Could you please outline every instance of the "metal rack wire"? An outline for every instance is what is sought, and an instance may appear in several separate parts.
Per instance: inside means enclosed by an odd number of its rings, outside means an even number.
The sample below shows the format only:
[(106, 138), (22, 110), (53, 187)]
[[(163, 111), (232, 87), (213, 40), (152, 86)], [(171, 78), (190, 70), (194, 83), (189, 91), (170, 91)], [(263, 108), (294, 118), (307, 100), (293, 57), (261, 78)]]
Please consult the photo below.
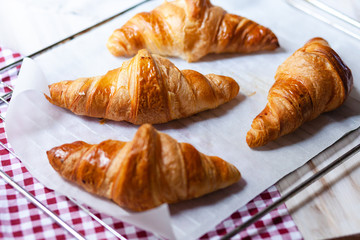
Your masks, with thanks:
[(321, 1), (317, 0), (286, 0), (287, 3), (293, 7), (311, 16), (316, 18), (321, 21), (341, 31), (358, 40), (360, 40), (360, 22), (333, 8), (329, 6)]
[[(85, 238), (64, 221), (43, 204), (24, 188), (17, 183), (7, 174), (0, 168), (0, 176), (17, 191), (22, 194), (31, 202), (45, 213), (51, 218), (58, 224), (66, 230), (74, 237), (77, 239), (85, 239)], [(92, 213), (86, 208), (83, 206), (76, 200), (72, 198), (68, 197), (68, 199), (76, 205), (83, 211), (100, 224), (106, 229), (119, 239), (126, 240), (124, 237), (99, 218)], [(9, 85), (4, 82), (0, 82), (4, 87), (11, 91), (0, 96), (0, 104), (6, 104), (8, 105), (11, 98), (13, 92), (13, 88)], [(18, 159), (21, 160), (19, 156), (14, 152), (8, 146), (1, 142), (0, 141), (0, 146), (8, 151), (12, 155)], [(5, 117), (0, 113), (0, 118), (5, 122)]]
[[(79, 239), (85, 239), (85, 238), (64, 221), (60, 217), (54, 213), (24, 188), (13, 180), (12, 178), (1, 169), (0, 170), (0, 176), (17, 191), (22, 194), (31, 202), (45, 213), (51, 218), (59, 225), (71, 234), (74, 238)], [(148, 1), (150, 0), (145, 0), (100, 22), (72, 35), (57, 42), (46, 47), (27, 56), (26, 57), (31, 58), (35, 57), (55, 47), (79, 36), (95, 28), (100, 26)], [(124, 237), (114, 229), (92, 213), (73, 198), (68, 198), (83, 211), (119, 239), (126, 240), (126, 238)], [(0, 82), (3, 86), (10, 91), (0, 96), (0, 105), (5, 104), (9, 105), (10, 100), (13, 92), (13, 88), (5, 82)], [(0, 73), (7, 71), (21, 64), (25, 57), (20, 59), (10, 64), (5, 66), (0, 69)], [(15, 157), (21, 160), (10, 148), (1, 142), (0, 141), (0, 146), (5, 149), (11, 154)], [(5, 122), (5, 117), (0, 114), (0, 118)]]
[[(258, 213), (226, 235), (221, 238), (224, 239), (230, 239), (237, 234), (242, 231), (274, 209), (294, 196), (328, 173), (330, 172), (343, 163), (352, 156), (360, 151), (360, 144), (357, 145), (341, 156), (307, 179), (299, 184), (279, 199)], [(0, 176), (15, 189), (26, 197), (31, 202), (43, 211), (57, 223), (77, 239), (84, 239), (84, 237), (77, 232), (59, 217), (50, 210), (25, 189), (14, 181), (13, 179), (0, 169)], [(146, 0), (128, 9), (106, 19), (80, 32), (74, 34), (28, 56), (26, 56), (32, 58), (49, 50), (56, 46), (85, 33), (99, 26), (150, 0)], [(320, 3), (316, 0), (305, 0), (302, 2), (308, 2), (321, 10), (333, 15), (343, 21), (347, 22), (360, 29), (360, 23), (335, 10), (328, 7), (324, 4)], [(76, 199), (69, 198), (70, 200), (93, 219), (103, 226), (115, 236), (120, 239), (123, 240), (126, 239), (114, 229), (108, 225), (75, 200)], [(0, 82), (2, 85), (10, 91), (0, 96), (0, 104), (9, 104), (12, 94), (13, 88), (4, 82)], [(310, 14), (318, 19), (323, 20), (322, 17), (315, 15), (299, 6), (294, 0), (285, 0), (290, 4), (295, 7)], [(4, 72), (20, 64), (24, 58), (23, 58), (0, 69), (0, 73)], [(360, 130), (360, 125), (358, 128), (346, 134), (332, 145), (325, 149), (320, 153), (318, 155), (330, 148), (338, 142), (344, 139), (353, 132)], [(21, 160), (8, 146), (0, 142), (0, 146), (6, 150), (15, 157)], [(349, 34), (347, 31), (331, 24), (334, 27)], [(360, 40), (360, 35), (350, 35)], [(4, 122), (5, 118), (0, 113), (0, 117)], [(330, 24), (327, 20), (326, 22)]]

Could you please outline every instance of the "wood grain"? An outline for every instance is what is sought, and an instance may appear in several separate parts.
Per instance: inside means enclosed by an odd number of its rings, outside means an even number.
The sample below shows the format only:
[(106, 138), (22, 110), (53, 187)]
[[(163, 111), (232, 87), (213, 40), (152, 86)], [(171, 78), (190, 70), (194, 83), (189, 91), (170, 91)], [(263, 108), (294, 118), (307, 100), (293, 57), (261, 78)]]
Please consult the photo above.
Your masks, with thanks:
[[(360, 152), (351, 157), (344, 163), (311, 185), (288, 201), (286, 203), (290, 213), (299, 229), (305, 239), (317, 239), (332, 238), (360, 233)], [(284, 193), (316, 172), (340, 156), (360, 142), (360, 130), (357, 130), (327, 150), (320, 154), (303, 166), (278, 182), (277, 186), (280, 192)]]

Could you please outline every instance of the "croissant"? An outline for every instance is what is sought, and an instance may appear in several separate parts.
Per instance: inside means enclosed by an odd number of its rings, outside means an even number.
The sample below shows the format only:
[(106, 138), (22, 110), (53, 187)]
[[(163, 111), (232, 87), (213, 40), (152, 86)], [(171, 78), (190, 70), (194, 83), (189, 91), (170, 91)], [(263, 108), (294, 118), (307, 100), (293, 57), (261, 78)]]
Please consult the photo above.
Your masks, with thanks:
[(340, 106), (348, 96), (353, 84), (353, 79), (351, 71), (343, 62), (336, 52), (330, 47), (327, 41), (321, 38), (314, 38), (307, 42), (303, 47), (299, 49), (282, 64), (281, 64), (277, 70), (274, 84), (269, 91), (268, 98), (268, 102), (264, 110), (253, 120), (250, 131), (248, 131), (246, 138), (247, 144), (252, 148), (261, 146), (282, 136), (294, 131), (301, 126), (304, 122), (317, 118), (321, 113), (333, 110)]
[(218, 157), (205, 155), (199, 152), (191, 145), (187, 143), (180, 143), (166, 134), (157, 131), (149, 124), (143, 124), (137, 131), (132, 141), (128, 142), (109, 140), (93, 145), (80, 141), (60, 146), (47, 151), (49, 161), (53, 168), (64, 178), (76, 183), (89, 192), (112, 200), (120, 206), (133, 211), (141, 211), (153, 208), (164, 203), (172, 203), (195, 198), (228, 186), (238, 181), (242, 177), (236, 167)]
[(275, 50), (279, 45), (277, 38), (273, 32), (267, 28), (256, 23), (244, 17), (228, 13), (220, 7), (212, 5), (209, 0), (176, 0), (170, 2), (166, 1), (161, 5), (150, 12), (143, 12), (136, 15), (132, 18), (119, 29), (115, 30), (108, 40), (107, 45), (110, 52), (115, 56), (131, 56), (137, 53), (139, 49), (146, 48), (152, 53), (156, 53), (162, 55), (179, 57), (191, 62), (196, 61), (210, 53), (249, 53), (264, 50)]
[(192, 70), (179, 71), (169, 60), (156, 55), (152, 55), (146, 50), (140, 50), (138, 54), (130, 60), (123, 63), (121, 67), (110, 71), (104, 76), (85, 78), (80, 78), (74, 81), (63, 81), (49, 85), (50, 95), (45, 97), (53, 104), (70, 110), (76, 114), (119, 121), (126, 121), (139, 125), (145, 123), (163, 123), (175, 119), (186, 117), (204, 110), (215, 108), (220, 105), (233, 99), (239, 93), (239, 87), (235, 80), (229, 77), (212, 74), (204, 75)]

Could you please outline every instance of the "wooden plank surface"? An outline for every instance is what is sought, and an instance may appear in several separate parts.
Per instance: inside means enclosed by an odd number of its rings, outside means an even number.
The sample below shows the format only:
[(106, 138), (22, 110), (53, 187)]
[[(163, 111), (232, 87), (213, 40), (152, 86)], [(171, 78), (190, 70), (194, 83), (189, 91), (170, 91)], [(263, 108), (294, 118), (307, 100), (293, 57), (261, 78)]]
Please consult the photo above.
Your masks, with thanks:
[[(288, 201), (286, 203), (292, 217), (305, 239), (324, 239), (356, 234), (360, 234), (360, 152), (351, 157), (344, 163), (325, 176), (314, 183)], [(360, 130), (358, 130), (346, 138), (333, 146), (328, 150), (322, 153), (294, 172), (290, 174), (278, 182), (277, 186), (280, 192), (284, 193), (316, 172), (340, 156), (360, 142)]]

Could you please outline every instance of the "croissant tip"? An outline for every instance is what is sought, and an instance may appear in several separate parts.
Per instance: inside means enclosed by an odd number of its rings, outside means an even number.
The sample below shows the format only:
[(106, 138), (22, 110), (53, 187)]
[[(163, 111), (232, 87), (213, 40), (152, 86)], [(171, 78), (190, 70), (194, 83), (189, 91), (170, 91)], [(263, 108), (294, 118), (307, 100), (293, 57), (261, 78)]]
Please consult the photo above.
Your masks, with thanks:
[(255, 137), (252, 130), (253, 129), (249, 130), (246, 136), (246, 141), (248, 145), (250, 148), (254, 148), (257, 147), (255, 140)]
[[(271, 123), (271, 120), (264, 120), (264, 118), (262, 112), (254, 119), (250, 129), (247, 133), (246, 137), (246, 141), (249, 147), (251, 148), (255, 148), (260, 147), (266, 145), (269, 141), (274, 140), (277, 138), (273, 136), (271, 134), (275, 131), (276, 133), (278, 129), (274, 128), (275, 127), (270, 124), (265, 124), (264, 121), (268, 122), (266, 123)], [(270, 115), (266, 115), (264, 116), (269, 116)]]
[(53, 167), (56, 171), (59, 171), (64, 161), (72, 152), (76, 152), (79, 149), (84, 146), (87, 146), (88, 144), (82, 141), (77, 141), (70, 144), (64, 144), (60, 146), (55, 147), (47, 151), (46, 152), (49, 162)]
[(117, 45), (111, 42), (107, 42), (106, 46), (108, 50), (113, 56), (117, 57), (124, 56), (129, 56), (126, 53), (125, 49), (120, 45)]
[(62, 162), (58, 154), (57, 155), (58, 147), (55, 147), (51, 149), (47, 151), (46, 150), (47, 157), (51, 166), (57, 171), (61, 168)]
[(45, 98), (51, 103), (53, 103), (52, 98), (46, 94), (44, 94)]

